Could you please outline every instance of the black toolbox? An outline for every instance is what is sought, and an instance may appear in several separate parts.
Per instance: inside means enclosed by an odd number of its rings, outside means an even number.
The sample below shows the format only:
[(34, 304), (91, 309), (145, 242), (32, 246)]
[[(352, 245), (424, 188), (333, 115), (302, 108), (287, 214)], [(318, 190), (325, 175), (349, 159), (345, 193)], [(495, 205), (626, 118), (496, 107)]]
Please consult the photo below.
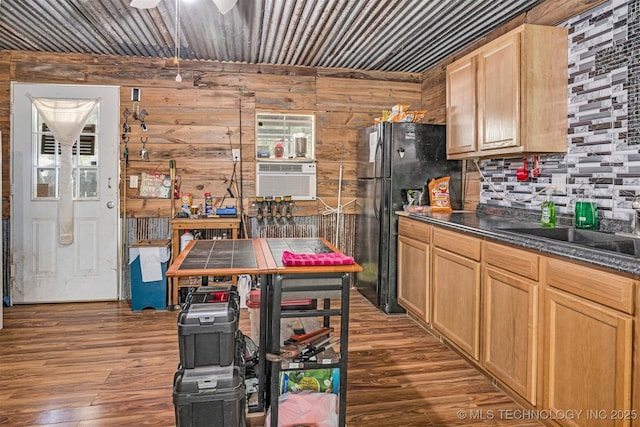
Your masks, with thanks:
[(239, 315), (239, 297), (236, 289), (229, 286), (221, 287), (207, 286), (198, 288), (189, 294), (186, 305), (178, 317), (178, 330), (180, 363), (183, 369), (190, 369), (212, 365), (227, 366), (233, 364), (235, 353), (235, 342), (238, 331)]
[(179, 369), (174, 376), (173, 398), (176, 422), (176, 427), (203, 427), (207, 426), (226, 427), (245, 427), (246, 396), (243, 370), (237, 366), (213, 366), (191, 369)]

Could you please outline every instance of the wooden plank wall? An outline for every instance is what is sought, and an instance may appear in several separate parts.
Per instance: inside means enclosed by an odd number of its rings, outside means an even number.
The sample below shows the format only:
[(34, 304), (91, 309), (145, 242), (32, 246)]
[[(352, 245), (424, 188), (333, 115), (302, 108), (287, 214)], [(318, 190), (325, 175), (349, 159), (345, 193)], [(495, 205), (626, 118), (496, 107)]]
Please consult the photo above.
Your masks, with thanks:
[[(215, 203), (220, 203), (226, 192), (232, 172), (231, 148), (241, 148), (241, 161), (237, 166), (238, 181), (247, 211), (253, 213), (251, 203), (255, 195), (255, 159), (254, 124), (256, 112), (316, 113), (316, 148), (318, 179), (318, 196), (332, 207), (337, 203), (339, 167), (343, 163), (342, 203), (356, 198), (355, 149), (358, 130), (369, 125), (382, 111), (398, 103), (420, 106), (421, 75), (416, 73), (354, 72), (347, 70), (284, 66), (271, 66), (193, 61), (182, 61), (180, 71), (183, 81), (175, 82), (176, 69), (170, 59), (164, 60), (78, 54), (52, 54), (2, 50), (0, 54), (0, 127), (2, 131), (3, 179), (3, 218), (9, 215), (9, 183), (10, 81), (46, 83), (120, 85), (121, 109), (121, 126), (125, 107), (132, 111), (131, 90), (135, 86), (141, 90), (140, 110), (146, 109), (148, 131), (143, 133), (138, 122), (128, 118), (133, 130), (128, 135), (129, 163), (124, 178), (146, 172), (169, 172), (169, 159), (175, 159), (182, 191), (193, 193), (195, 203), (203, 203), (203, 192), (211, 192)], [(137, 189), (129, 189), (126, 184), (126, 209), (128, 217), (170, 217), (170, 201), (165, 199), (148, 199), (139, 197)], [(315, 215), (325, 207), (321, 202), (296, 202), (293, 215)], [(146, 137), (150, 161), (145, 163), (139, 156), (142, 137)], [(346, 213), (354, 213), (355, 203), (347, 207)]]

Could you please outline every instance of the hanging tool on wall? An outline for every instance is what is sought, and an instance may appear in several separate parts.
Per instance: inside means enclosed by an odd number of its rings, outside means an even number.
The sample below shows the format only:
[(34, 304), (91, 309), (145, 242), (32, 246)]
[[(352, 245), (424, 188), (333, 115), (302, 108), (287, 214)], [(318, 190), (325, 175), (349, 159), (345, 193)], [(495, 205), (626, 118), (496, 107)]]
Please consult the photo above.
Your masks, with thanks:
[(132, 106), (133, 112), (133, 118), (134, 120), (138, 120), (139, 108), (139, 103), (138, 101), (134, 101)]
[[(123, 186), (122, 191), (123, 198), (122, 201), (122, 232), (121, 241), (123, 246), (122, 251), (123, 254), (128, 254), (127, 245), (128, 247), (127, 234), (128, 230), (127, 223), (127, 182), (128, 180), (127, 169), (129, 162), (129, 154), (128, 147), (129, 137), (126, 132), (130, 132), (130, 128), (127, 130), (127, 119), (130, 113), (126, 108), (124, 113), (125, 121), (125, 125), (123, 125), (122, 141), (124, 145), (123, 150), (123, 159), (122, 176), (121, 181)], [(121, 258), (123, 263), (122, 268), (124, 272), (128, 266), (128, 255)]]
[[(128, 164), (129, 158), (128, 155), (128, 143), (130, 139), (126, 134), (131, 132), (131, 127), (128, 122), (128, 118), (132, 115), (128, 108), (125, 108), (123, 115), (124, 116), (123, 131), (121, 137), (124, 144), (123, 155), (123, 159), (126, 167)], [(124, 178), (127, 178), (125, 170)]]
[(147, 126), (145, 122), (145, 118), (148, 114), (148, 113), (144, 108), (139, 114), (140, 126), (143, 132), (147, 132), (148, 130)]
[(518, 181), (524, 181), (528, 180), (529, 176), (528, 161), (526, 157), (524, 157), (523, 160), (523, 167), (516, 170), (516, 177)]
[[(128, 166), (129, 162), (129, 155), (128, 146), (129, 138), (127, 137), (123, 140), (124, 144), (123, 153), (123, 158), (125, 167)], [(126, 179), (126, 172), (124, 176)]]
[(536, 153), (536, 155), (534, 155), (534, 166), (531, 172), (532, 177), (539, 177), (540, 173), (539, 164), (539, 157)]
[[(225, 178), (224, 182), (228, 184), (226, 190), (226, 192), (222, 199), (220, 203), (220, 207), (216, 211), (216, 215), (237, 215), (238, 209), (237, 205), (238, 201), (235, 202), (236, 206), (225, 207), (224, 203), (228, 195), (231, 198), (235, 198), (238, 193), (238, 190), (236, 182), (236, 161), (234, 161), (232, 174), (230, 179)], [(241, 199), (239, 203), (242, 203)]]
[(139, 89), (134, 88), (132, 92), (132, 98), (133, 102), (132, 106), (133, 114), (127, 109), (125, 109), (125, 117), (124, 132), (130, 132), (131, 130), (127, 120), (129, 115), (133, 115), (134, 120), (140, 121), (140, 127), (143, 132), (147, 132), (148, 128), (144, 118), (150, 114), (144, 109), (140, 110), (140, 93)]
[(170, 179), (171, 185), (170, 193), (171, 209), (171, 219), (175, 218), (175, 205), (174, 201), (176, 197), (176, 186), (175, 177), (176, 179), (175, 170), (175, 160), (171, 159), (169, 162)]
[(149, 154), (147, 149), (146, 148), (146, 143), (148, 142), (148, 138), (143, 138), (141, 137), (142, 148), (140, 151), (140, 156), (145, 162), (149, 162)]
[(125, 119), (124, 123), (123, 124), (123, 134), (126, 133), (131, 132), (131, 127), (128, 122), (128, 119), (131, 114), (131, 113), (128, 108), (125, 108), (123, 115)]
[[(234, 150), (231, 138), (231, 131), (229, 127), (227, 127), (227, 133), (232, 156), (233, 166), (233, 170), (230, 182), (230, 187), (232, 187), (236, 198), (238, 198), (238, 203), (236, 203), (236, 210), (241, 220), (241, 224), (243, 233), (243, 237), (247, 238), (248, 236), (247, 224), (245, 219), (244, 208), (244, 204), (242, 192), (242, 183), (239, 189), (236, 172), (236, 168), (238, 163), (240, 164), (240, 180), (242, 180), (242, 131), (241, 108), (242, 102), (239, 102), (239, 138), (240, 142), (238, 150), (238, 155), (234, 154)], [(229, 186), (226, 191), (230, 193)]]

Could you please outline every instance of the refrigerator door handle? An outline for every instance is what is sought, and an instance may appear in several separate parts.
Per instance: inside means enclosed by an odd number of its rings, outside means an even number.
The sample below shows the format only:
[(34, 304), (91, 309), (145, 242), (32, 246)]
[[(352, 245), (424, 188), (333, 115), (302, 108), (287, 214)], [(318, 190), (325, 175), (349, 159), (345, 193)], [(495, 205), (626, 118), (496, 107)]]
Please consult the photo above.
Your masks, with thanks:
[(379, 221), (381, 213), (380, 212), (380, 206), (381, 208), (378, 198), (378, 186), (382, 184), (380, 179), (376, 177), (374, 180), (373, 204), (374, 215), (377, 221)]
[[(378, 188), (382, 183), (381, 178), (382, 170), (378, 170), (378, 155), (380, 155), (381, 157), (382, 143), (381, 133), (379, 133), (374, 158), (374, 189), (373, 200), (374, 216), (379, 222), (381, 214), (380, 212), (381, 204), (379, 198), (378, 192)], [(380, 167), (382, 166), (382, 161), (379, 161)], [(380, 189), (380, 193), (383, 191)]]

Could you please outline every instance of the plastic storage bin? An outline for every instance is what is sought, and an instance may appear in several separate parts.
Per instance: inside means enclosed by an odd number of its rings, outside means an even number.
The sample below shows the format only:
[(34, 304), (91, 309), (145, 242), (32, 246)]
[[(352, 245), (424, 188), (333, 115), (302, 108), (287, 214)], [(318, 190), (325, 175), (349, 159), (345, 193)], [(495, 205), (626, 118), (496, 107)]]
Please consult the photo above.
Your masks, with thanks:
[(133, 311), (139, 311), (148, 308), (163, 310), (167, 308), (167, 283), (166, 276), (167, 264), (170, 257), (169, 240), (165, 239), (163, 240), (141, 240), (131, 245), (129, 251), (130, 267), (131, 289), (131, 307)]
[(198, 427), (205, 426), (228, 427), (245, 427), (245, 419), (246, 396), (242, 369), (236, 366), (211, 366), (177, 371), (174, 378), (173, 398), (176, 422), (176, 427)]
[(228, 366), (232, 364), (234, 359), (235, 343), (239, 320), (239, 301), (237, 292), (229, 287), (199, 287), (187, 297), (187, 302), (184, 309), (178, 316), (178, 330), (180, 363), (183, 368), (188, 369), (212, 365)]

